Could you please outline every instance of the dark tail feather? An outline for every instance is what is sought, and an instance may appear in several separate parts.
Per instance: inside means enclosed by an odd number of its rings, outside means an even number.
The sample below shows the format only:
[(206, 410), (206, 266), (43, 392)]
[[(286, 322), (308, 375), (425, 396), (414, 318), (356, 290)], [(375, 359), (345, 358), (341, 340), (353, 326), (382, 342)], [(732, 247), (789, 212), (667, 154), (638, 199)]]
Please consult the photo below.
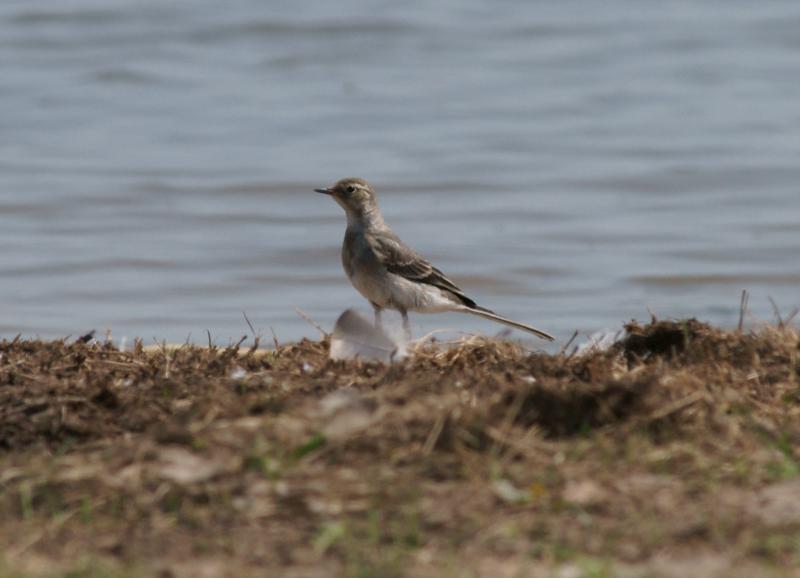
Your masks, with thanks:
[(526, 324), (508, 319), (500, 316), (490, 310), (477, 306), (475, 307), (465, 307), (462, 311), (515, 328), (526, 331), (546, 340), (553, 341), (556, 339), (549, 334), (543, 331)]

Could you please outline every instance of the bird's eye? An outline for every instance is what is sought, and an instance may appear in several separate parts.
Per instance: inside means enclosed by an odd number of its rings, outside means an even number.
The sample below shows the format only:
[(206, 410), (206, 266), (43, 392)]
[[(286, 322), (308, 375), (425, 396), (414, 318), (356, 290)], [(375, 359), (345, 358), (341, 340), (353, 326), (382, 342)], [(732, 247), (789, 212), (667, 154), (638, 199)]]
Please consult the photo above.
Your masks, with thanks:
[(349, 193), (353, 193), (355, 191), (355, 187), (351, 185), (347, 187), (347, 192)]

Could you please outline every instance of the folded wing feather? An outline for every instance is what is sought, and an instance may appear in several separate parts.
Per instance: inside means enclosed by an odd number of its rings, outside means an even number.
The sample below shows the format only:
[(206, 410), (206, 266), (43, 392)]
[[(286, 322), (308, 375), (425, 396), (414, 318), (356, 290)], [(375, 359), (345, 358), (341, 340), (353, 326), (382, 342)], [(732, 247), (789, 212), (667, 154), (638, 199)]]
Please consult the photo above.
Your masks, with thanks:
[(423, 257), (406, 245), (397, 236), (390, 232), (382, 232), (378, 234), (368, 234), (367, 238), (370, 245), (389, 272), (415, 282), (427, 284), (436, 287), (449, 293), (459, 302), (465, 306), (472, 309), (485, 310), (480, 307), (438, 269)]

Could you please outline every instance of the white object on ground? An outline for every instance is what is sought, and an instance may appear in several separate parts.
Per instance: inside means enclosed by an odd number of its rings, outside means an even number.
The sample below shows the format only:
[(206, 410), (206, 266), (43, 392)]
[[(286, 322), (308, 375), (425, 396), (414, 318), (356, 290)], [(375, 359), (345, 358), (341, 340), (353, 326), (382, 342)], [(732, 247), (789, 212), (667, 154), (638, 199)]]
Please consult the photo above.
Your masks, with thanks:
[(330, 354), (331, 359), (338, 360), (358, 359), (368, 361), (380, 361), (387, 363), (402, 359), (406, 356), (405, 344), (395, 342), (385, 333), (352, 309), (348, 309), (341, 314), (336, 323), (331, 337)]
[(626, 333), (624, 329), (618, 330), (602, 330), (594, 333), (589, 336), (586, 342), (579, 345), (576, 352), (576, 357), (595, 352), (605, 351), (611, 348), (613, 345), (624, 337)]

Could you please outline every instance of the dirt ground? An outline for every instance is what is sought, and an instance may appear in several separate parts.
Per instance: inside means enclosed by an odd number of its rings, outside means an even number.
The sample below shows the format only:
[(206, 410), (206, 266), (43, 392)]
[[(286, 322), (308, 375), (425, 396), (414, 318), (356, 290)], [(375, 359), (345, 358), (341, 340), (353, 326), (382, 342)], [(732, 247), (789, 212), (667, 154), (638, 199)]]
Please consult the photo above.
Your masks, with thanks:
[(456, 344), (431, 344), (396, 366), (328, 360), (326, 342), (304, 341), (273, 350), (187, 347), (120, 351), (108, 343), (0, 341), (0, 578), (107, 577), (449, 578), (800, 577), (800, 355), (798, 332), (771, 326), (752, 333), (718, 330), (694, 320), (628, 326), (629, 335), (606, 351), (552, 355), (527, 351), (512, 343), (473, 337)]

